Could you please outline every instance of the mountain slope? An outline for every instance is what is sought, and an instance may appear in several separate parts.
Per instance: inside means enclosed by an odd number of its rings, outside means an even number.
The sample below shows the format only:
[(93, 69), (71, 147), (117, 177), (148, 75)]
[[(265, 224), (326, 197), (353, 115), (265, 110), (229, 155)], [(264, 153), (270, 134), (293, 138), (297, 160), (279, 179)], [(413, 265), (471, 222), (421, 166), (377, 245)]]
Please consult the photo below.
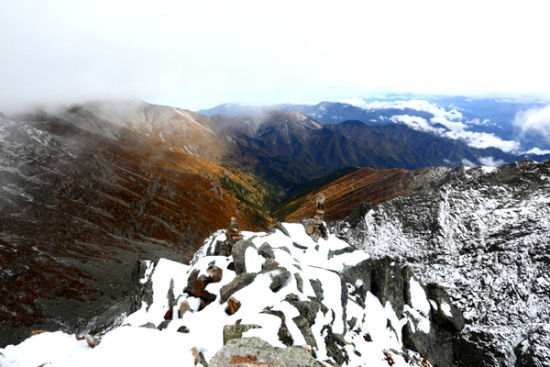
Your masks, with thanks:
[[(22, 339), (33, 329), (56, 327), (73, 331), (106, 326), (129, 305), (127, 286), (135, 261), (144, 257), (156, 259), (160, 256), (182, 261), (189, 260), (194, 251), (211, 232), (228, 224), (231, 216), (237, 216), (243, 225), (258, 229), (267, 227), (269, 220), (263, 200), (268, 194), (254, 176), (210, 162), (188, 154), (185, 149), (169, 146), (161, 139), (149, 137), (140, 132), (94, 118), (84, 118), (89, 129), (83, 130), (79, 120), (73, 125), (69, 119), (42, 115), (43, 119), (29, 122), (0, 118), (0, 264), (0, 290), (3, 296), (0, 312), (0, 345)], [(100, 124), (97, 134), (89, 131), (96, 123)]]
[(272, 214), (276, 217), (288, 221), (298, 221), (305, 217), (312, 217), (315, 213), (315, 201), (319, 193), (323, 193), (327, 198), (325, 218), (330, 221), (344, 218), (356, 210), (361, 205), (367, 202), (372, 205), (391, 199), (423, 186), (439, 179), (448, 172), (449, 168), (437, 167), (439, 168), (428, 168), (411, 171), (400, 169), (377, 170), (370, 168), (356, 168), (350, 173), (322, 185), (314, 187), (288, 199)]
[(508, 165), (497, 169), (477, 168), (452, 170), (440, 181), (360, 212), (335, 225), (341, 237), (363, 248), (377, 258), (390, 255), (407, 261), (422, 281), (442, 284), (463, 311), (466, 321), (465, 340), (456, 351), (468, 357), (465, 365), (512, 366), (544, 366), (550, 361), (550, 313), (547, 306), (550, 302), (550, 278), (547, 270), (550, 263), (550, 161), (539, 163), (525, 161)]

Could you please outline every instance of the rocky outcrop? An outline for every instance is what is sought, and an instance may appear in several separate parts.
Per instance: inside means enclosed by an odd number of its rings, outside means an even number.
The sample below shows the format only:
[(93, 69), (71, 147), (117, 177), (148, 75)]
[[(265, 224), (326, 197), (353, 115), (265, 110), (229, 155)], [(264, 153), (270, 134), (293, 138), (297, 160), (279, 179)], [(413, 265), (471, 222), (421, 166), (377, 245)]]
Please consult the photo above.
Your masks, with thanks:
[[(346, 220), (333, 223), (332, 228), (342, 238), (356, 246), (364, 249), (378, 260), (390, 256), (407, 265), (422, 282), (429, 285), (426, 289), (429, 298), (440, 299), (451, 307), (433, 308), (432, 319), (435, 324), (450, 332), (463, 324), (453, 304), (462, 311), (465, 325), (462, 337), (453, 341), (454, 356), (458, 363), (465, 366), (496, 366), (545, 365), (543, 356), (548, 353), (544, 333), (533, 332), (550, 324), (550, 279), (548, 272), (550, 245), (550, 161), (539, 163), (525, 161), (496, 168), (459, 168), (450, 171), (439, 180), (395, 199), (373, 206), (367, 205)], [(443, 296), (442, 289), (450, 296)], [(447, 320), (448, 313), (454, 317)]]
[(242, 367), (246, 366), (263, 367), (322, 367), (322, 365), (314, 359), (309, 351), (302, 347), (276, 348), (260, 338), (245, 338), (241, 339), (232, 340), (216, 353), (210, 362), (209, 367)]

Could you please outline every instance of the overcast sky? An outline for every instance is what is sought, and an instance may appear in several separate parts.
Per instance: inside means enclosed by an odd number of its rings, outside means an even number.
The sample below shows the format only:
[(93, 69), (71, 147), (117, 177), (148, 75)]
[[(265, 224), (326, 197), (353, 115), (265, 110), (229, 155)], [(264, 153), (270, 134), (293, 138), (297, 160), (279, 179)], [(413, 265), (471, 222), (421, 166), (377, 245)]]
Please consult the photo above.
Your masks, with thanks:
[(405, 92), (482, 95), (550, 97), (550, 50), (548, 46), (550, 5), (545, 1), (428, 1), (418, 0), (344, 1), (242, 1), (238, 0), (150, 1), (0, 0), (0, 111), (10, 112), (19, 107), (37, 103), (45, 104), (77, 102), (86, 99), (136, 98), (193, 109), (209, 107), (226, 102), (242, 102), (246, 103), (311, 102), (357, 97), (384, 92)]

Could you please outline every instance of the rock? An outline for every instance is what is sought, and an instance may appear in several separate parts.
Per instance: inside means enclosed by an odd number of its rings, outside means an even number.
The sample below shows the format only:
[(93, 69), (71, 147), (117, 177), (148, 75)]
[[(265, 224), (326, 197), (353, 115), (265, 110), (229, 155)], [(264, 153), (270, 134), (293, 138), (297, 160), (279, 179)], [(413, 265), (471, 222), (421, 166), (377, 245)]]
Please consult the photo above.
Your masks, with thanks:
[(162, 321), (158, 326), (157, 329), (160, 330), (166, 329), (172, 320), (166, 320)]
[(140, 325), (140, 327), (152, 329), (156, 329), (156, 325), (155, 324), (151, 322), (147, 322), (147, 323)]
[(186, 300), (184, 300), (180, 305), (178, 312), (179, 319), (180, 318), (182, 318), (186, 311), (192, 311), (188, 301)]
[(289, 233), (283, 225), (279, 222), (277, 222), (274, 227), (274, 228), (279, 230), (288, 237), (291, 237)]
[(270, 286), (271, 291), (276, 292), (288, 284), (289, 281), (291, 276), (290, 272), (285, 268), (284, 267), (280, 267), (270, 273), (270, 276), (272, 280)]
[(441, 327), (451, 332), (459, 332), (464, 328), (465, 322), (462, 313), (453, 303), (444, 288), (435, 283), (431, 283), (426, 286), (428, 300), (429, 299), (434, 300), (438, 307), (435, 311), (432, 306), (431, 314), (431, 319)]
[(530, 332), (524, 340), (516, 346), (514, 350), (516, 357), (516, 367), (533, 367), (550, 366), (550, 325), (542, 325)]
[(203, 279), (195, 279), (188, 283), (187, 287), (183, 291), (189, 294), (189, 295), (197, 297), (201, 297), (201, 295), (204, 291), (207, 284), (206, 283)]
[(231, 254), (233, 258), (235, 265), (235, 272), (238, 274), (246, 273), (246, 269), (245, 254), (246, 250), (250, 247), (257, 248), (251, 241), (245, 240), (241, 240), (234, 244), (232, 250)]
[(317, 299), (321, 302), (322, 301), (324, 297), (323, 294), (323, 290), (321, 282), (317, 279), (310, 279), (310, 283), (313, 289)]
[(184, 325), (180, 326), (177, 330), (177, 332), (184, 333), (188, 333), (191, 331)]
[(206, 276), (202, 276), (197, 279), (192, 280), (184, 290), (184, 292), (188, 293), (189, 295), (197, 297), (201, 299), (205, 303), (200, 309), (204, 308), (207, 305), (216, 299), (216, 295), (212, 294), (205, 290), (205, 288), (209, 281)]
[(257, 253), (267, 259), (274, 259), (275, 257), (272, 247), (266, 242), (264, 242), (259, 248)]
[(39, 329), (31, 331), (30, 335), (28, 336), (32, 336), (37, 335), (43, 333), (47, 333), (51, 332), (48, 330)]
[(261, 312), (267, 314), (272, 315), (278, 317), (281, 321), (281, 325), (279, 329), (278, 334), (279, 339), (284, 345), (288, 346), (292, 346), (294, 343), (293, 339), (290, 333), (286, 324), (286, 319), (285, 314), (281, 311), (271, 310), (268, 309)]
[(228, 300), (228, 304), (225, 310), (225, 311), (228, 315), (232, 315), (236, 313), (239, 309), (241, 305), (240, 301), (239, 301), (235, 298), (232, 295)]
[(235, 277), (232, 281), (227, 284), (220, 289), (220, 303), (225, 303), (232, 294), (253, 282), (257, 274), (251, 273), (241, 273)]
[(261, 326), (253, 324), (241, 324), (237, 323), (233, 325), (225, 325), (223, 331), (223, 337), (224, 345), (230, 341), (230, 340), (242, 338), (242, 334), (247, 331), (251, 329), (261, 328)]
[(138, 310), (142, 307), (143, 302), (145, 302), (148, 308), (153, 303), (153, 296), (152, 281), (151, 277), (146, 278), (147, 270), (151, 267), (155, 268), (156, 263), (141, 260), (136, 262), (131, 274), (130, 294), (130, 306), (129, 313), (132, 313)]
[(215, 283), (221, 281), (221, 280), (223, 276), (223, 270), (217, 266), (211, 265), (207, 268), (207, 272), (208, 276), (210, 282)]
[(303, 293), (303, 280), (299, 273), (295, 273), (294, 276), (296, 280), (297, 289), (302, 293)]
[(232, 360), (236, 363), (248, 363), (239, 365), (241, 366), (264, 366), (264, 364), (270, 367), (321, 367), (322, 365), (314, 359), (310, 353), (302, 347), (276, 348), (260, 338), (255, 337), (251, 338), (236, 339), (229, 342), (212, 357), (209, 367), (216, 367), (239, 366), (238, 364), (231, 365)]
[(262, 272), (266, 272), (274, 270), (278, 268), (279, 267), (279, 263), (273, 259), (269, 258), (268, 259), (267, 258), (262, 266)]
[(166, 312), (163, 318), (165, 319), (163, 320), (172, 320), (173, 316), (173, 313), (172, 308), (169, 308)]
[(217, 240), (215, 245), (213, 249), (209, 248), (207, 254), (209, 256), (230, 256), (232, 248), (231, 244), (226, 241), (221, 241)]
[(84, 338), (90, 348), (95, 348), (98, 344), (99, 346), (100, 341), (99, 339), (89, 334), (86, 334)]

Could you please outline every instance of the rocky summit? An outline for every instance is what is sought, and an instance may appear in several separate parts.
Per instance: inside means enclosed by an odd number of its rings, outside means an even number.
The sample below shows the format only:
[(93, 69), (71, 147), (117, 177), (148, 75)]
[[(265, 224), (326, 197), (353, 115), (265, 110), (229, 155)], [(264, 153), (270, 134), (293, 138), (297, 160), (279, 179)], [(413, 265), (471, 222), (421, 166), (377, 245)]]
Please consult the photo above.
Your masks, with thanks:
[(466, 324), (463, 339), (455, 345), (455, 358), (465, 366), (550, 366), (550, 277), (548, 271), (550, 260), (550, 161), (539, 163), (524, 161), (495, 168), (481, 167), (452, 169), (430, 184), (402, 196), (375, 206), (367, 205), (343, 221), (336, 222), (333, 227), (341, 238), (367, 251), (374, 259), (382, 259), (388, 256), (408, 263), (424, 283), (436, 282), (448, 291), (454, 303), (463, 311)]
[(116, 365), (149, 366), (153, 364), (167, 366), (362, 366), (453, 366), (453, 346), (461, 337), (461, 330), (464, 324), (462, 314), (442, 288), (432, 284), (425, 286), (414, 275), (411, 268), (391, 259), (375, 259), (331, 234), (314, 242), (301, 223), (284, 223), (276, 225), (272, 232), (241, 232), (242, 239), (231, 245), (224, 229), (214, 233), (196, 253), (189, 265), (165, 259), (139, 262), (135, 270), (131, 313), (123, 318), (121, 325), (101, 334), (83, 336), (67, 334), (60, 331), (38, 333), (18, 345), (12, 345), (0, 350), (0, 366), (83, 366)]

